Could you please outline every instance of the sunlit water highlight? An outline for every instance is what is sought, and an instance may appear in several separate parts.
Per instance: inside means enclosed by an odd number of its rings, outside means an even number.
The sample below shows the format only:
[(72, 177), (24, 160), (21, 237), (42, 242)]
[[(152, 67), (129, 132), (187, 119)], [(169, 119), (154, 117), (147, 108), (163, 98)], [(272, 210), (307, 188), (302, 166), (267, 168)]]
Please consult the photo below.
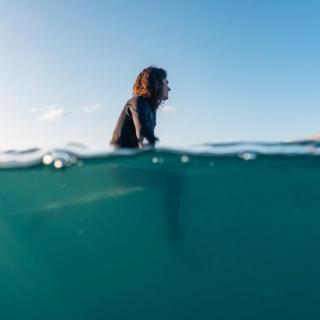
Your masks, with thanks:
[(0, 153), (0, 284), (0, 319), (262, 319), (319, 319), (320, 218), (319, 214), (320, 144), (310, 141), (296, 143), (277, 144), (246, 143), (202, 145), (184, 149), (159, 149), (140, 152), (125, 151), (94, 154), (69, 148), (46, 150), (35, 149)]

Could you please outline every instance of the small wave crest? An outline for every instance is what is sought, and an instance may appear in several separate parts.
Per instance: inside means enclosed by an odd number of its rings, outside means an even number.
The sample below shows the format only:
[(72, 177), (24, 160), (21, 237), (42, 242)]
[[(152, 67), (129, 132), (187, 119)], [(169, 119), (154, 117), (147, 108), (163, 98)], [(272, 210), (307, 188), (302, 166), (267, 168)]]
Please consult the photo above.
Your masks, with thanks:
[(156, 153), (157, 155), (166, 154), (180, 155), (182, 160), (190, 155), (198, 157), (236, 157), (245, 160), (253, 160), (261, 156), (281, 156), (285, 157), (300, 156), (320, 156), (320, 142), (311, 140), (304, 140), (296, 142), (244, 142), (214, 143), (208, 143), (186, 147), (170, 147), (162, 146), (154, 149), (140, 150), (104, 150), (94, 151), (74, 145), (69, 145), (59, 148), (33, 148), (22, 150), (8, 150), (0, 152), (0, 168), (13, 168), (26, 167), (38, 165), (52, 165), (58, 169), (76, 164), (82, 159), (108, 158), (116, 156), (119, 157), (129, 157), (147, 153)]

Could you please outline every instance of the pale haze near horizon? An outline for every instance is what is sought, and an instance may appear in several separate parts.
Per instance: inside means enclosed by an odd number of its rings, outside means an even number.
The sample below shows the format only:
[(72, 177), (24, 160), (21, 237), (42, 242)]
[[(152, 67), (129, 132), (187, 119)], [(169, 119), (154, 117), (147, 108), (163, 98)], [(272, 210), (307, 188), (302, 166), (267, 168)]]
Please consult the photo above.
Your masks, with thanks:
[(204, 1), (94, 1), (1, 1), (0, 24), (0, 53), (0, 150), (5, 149), (64, 145), (69, 142), (78, 142), (92, 148), (106, 149), (114, 127), (122, 107), (131, 96), (133, 82), (139, 71), (150, 64), (166, 68), (171, 89), (170, 96), (158, 113), (156, 135), (160, 137), (161, 145), (180, 146), (205, 143), (248, 140), (259, 141), (289, 141), (310, 136), (319, 132), (320, 101), (319, 78), (320, 71), (318, 34), (320, 27), (320, 1), (252, 1), (248, 0)]

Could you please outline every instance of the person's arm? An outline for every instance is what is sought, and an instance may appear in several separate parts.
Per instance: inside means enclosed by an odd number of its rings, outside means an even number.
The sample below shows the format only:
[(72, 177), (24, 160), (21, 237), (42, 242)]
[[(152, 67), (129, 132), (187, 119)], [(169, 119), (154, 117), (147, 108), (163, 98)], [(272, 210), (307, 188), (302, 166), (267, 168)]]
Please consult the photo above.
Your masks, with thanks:
[(155, 137), (153, 130), (150, 126), (147, 115), (147, 109), (148, 107), (143, 99), (138, 99), (134, 102), (136, 103), (131, 103), (129, 107), (132, 116), (139, 145), (139, 148), (143, 148), (143, 140), (145, 137), (152, 146), (159, 139)]

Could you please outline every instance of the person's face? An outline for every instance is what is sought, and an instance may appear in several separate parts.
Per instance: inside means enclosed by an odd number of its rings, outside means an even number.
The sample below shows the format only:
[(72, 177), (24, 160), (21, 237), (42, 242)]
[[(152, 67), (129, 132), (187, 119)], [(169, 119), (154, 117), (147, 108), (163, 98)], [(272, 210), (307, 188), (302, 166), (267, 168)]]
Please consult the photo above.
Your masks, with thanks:
[(167, 79), (164, 79), (163, 82), (163, 93), (162, 100), (167, 100), (168, 98), (169, 91), (171, 90), (168, 84), (169, 83)]

